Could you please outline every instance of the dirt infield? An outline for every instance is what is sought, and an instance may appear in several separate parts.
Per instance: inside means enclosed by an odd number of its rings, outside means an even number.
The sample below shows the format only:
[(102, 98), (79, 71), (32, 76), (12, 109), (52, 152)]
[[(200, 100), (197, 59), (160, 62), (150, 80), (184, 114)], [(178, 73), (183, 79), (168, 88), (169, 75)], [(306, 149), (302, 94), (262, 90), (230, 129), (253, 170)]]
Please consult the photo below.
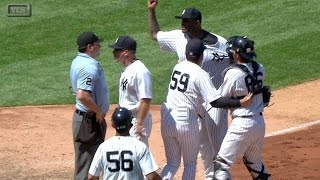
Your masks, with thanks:
[[(74, 111), (74, 105), (68, 105), (64, 106), (52, 106), (0, 108), (0, 179), (72, 179), (73, 163), (74, 158), (73, 149), (71, 127), (71, 118)], [(263, 158), (266, 166), (272, 174), (273, 179), (318, 179), (320, 176), (320, 123), (314, 123), (314, 125), (291, 132), (280, 135), (266, 137), (263, 153)], [(306, 123), (315, 122), (319, 122), (320, 116), (320, 91), (318, 90), (320, 86), (320, 80), (317, 80), (273, 92), (272, 106), (265, 109), (264, 113), (267, 127), (266, 133), (270, 134), (288, 128), (300, 126)], [(149, 141), (151, 150), (158, 164), (163, 167), (165, 161), (163, 143), (160, 134), (160, 129), (159, 106), (152, 106), (153, 124), (152, 134)], [(247, 171), (240, 161), (232, 168), (233, 179), (250, 179)], [(198, 159), (197, 179), (203, 179), (202, 161)], [(106, 118), (108, 121), (109, 127), (107, 131), (107, 138), (113, 135), (114, 131), (110, 125), (110, 113), (108, 113)], [(181, 179), (182, 168), (180, 168), (176, 179)], [(113, 112), (113, 105), (110, 111)]]

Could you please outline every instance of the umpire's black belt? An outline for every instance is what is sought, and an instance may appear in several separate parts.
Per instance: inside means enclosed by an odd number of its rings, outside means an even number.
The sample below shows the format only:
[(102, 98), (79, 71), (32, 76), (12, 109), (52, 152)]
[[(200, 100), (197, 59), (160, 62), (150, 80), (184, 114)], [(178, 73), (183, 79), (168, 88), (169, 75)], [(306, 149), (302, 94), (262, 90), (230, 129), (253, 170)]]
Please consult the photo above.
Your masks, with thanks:
[[(241, 117), (246, 118), (253, 117), (255, 115), (246, 115), (242, 116), (233, 116), (233, 118), (237, 117)], [(258, 114), (261, 116), (264, 114), (261, 112)]]
[(88, 112), (84, 112), (80, 110), (76, 109), (75, 112), (76, 114), (81, 115), (82, 115), (82, 116), (86, 114)]

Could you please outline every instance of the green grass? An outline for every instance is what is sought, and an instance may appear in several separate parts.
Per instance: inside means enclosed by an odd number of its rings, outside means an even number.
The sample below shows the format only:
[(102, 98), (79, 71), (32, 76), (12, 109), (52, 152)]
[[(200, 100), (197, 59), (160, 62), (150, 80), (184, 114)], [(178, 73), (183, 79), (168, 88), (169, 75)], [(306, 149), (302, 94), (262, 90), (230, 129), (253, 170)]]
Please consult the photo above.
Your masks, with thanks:
[[(160, 51), (159, 46), (149, 38), (148, 30), (146, 0), (97, 0), (87, 1), (37, 0), (19, 1), (20, 4), (26, 2), (32, 4), (32, 17), (6, 17), (6, 5), (11, 4), (12, 0), (2, 0), (0, 4), (1, 9), (0, 28), (1, 37), (0, 52), (0, 88), (0, 106), (36, 105), (51, 104), (71, 104), (75, 102), (68, 89), (69, 83), (69, 71), (70, 63), (77, 53), (76, 48), (76, 37), (83, 31), (89, 30), (94, 31), (105, 39), (102, 49), (102, 54), (98, 57), (104, 69), (111, 94), (111, 103), (117, 103), (118, 95), (118, 79), (122, 66), (114, 62), (111, 49), (106, 46), (113, 43), (117, 36), (127, 34), (135, 38), (138, 43), (138, 57), (147, 65), (153, 76), (154, 104), (159, 104), (164, 100), (172, 68), (176, 62), (177, 58), (175, 54)], [(317, 47), (320, 34), (319, 21), (320, 7), (317, 0), (271, 0), (267, 1), (257, 0), (221, 1), (205, 0), (201, 1), (195, 0), (190, 1), (176, 0), (160, 0), (157, 10), (158, 20), (162, 30), (171, 30), (180, 27), (180, 21), (172, 17), (180, 14), (184, 7), (194, 6), (201, 10), (203, 17), (202, 27), (225, 37), (236, 35), (245, 35), (254, 40), (259, 61), (263, 64), (267, 71), (267, 84), (276, 89), (320, 78), (320, 52)]]

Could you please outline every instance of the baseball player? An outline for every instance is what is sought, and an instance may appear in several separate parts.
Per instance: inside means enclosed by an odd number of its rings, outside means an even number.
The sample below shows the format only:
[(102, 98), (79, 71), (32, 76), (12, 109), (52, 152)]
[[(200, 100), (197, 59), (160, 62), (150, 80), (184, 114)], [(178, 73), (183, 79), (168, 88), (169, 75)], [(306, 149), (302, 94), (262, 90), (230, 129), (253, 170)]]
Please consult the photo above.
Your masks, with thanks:
[(119, 82), (119, 106), (124, 107), (128, 109), (132, 112), (134, 118), (133, 121), (133, 126), (130, 131), (130, 134), (143, 142), (148, 146), (148, 138), (150, 137), (152, 126), (152, 117), (149, 111), (153, 95), (152, 92), (152, 79), (151, 74), (147, 68), (142, 61), (136, 58), (136, 49), (137, 45), (136, 41), (132, 38), (128, 36), (121, 36), (117, 38), (115, 43), (109, 46), (109, 47), (113, 48), (113, 52), (115, 60), (123, 65), (124, 68), (121, 74)]
[(182, 179), (195, 179), (196, 171), (197, 157), (200, 147), (200, 138), (198, 122), (198, 107), (201, 107), (203, 101), (210, 102), (211, 106), (223, 108), (230, 107), (238, 107), (250, 104), (252, 95), (248, 95), (241, 100), (221, 97), (210, 80), (210, 76), (199, 66), (202, 62), (203, 52), (206, 48), (201, 40), (196, 38), (194, 38), (189, 40), (186, 46), (186, 54), (187, 60), (177, 64), (173, 70), (166, 100), (161, 107), (161, 132), (164, 144), (167, 163), (163, 169), (161, 176), (165, 179), (173, 179), (173, 178), (181, 163), (181, 156), (183, 157), (184, 169)]
[(144, 180), (145, 176), (148, 180), (159, 180), (162, 178), (156, 172), (158, 167), (151, 153), (146, 145), (142, 142), (133, 137), (130, 136), (129, 131), (132, 126), (132, 116), (131, 112), (127, 108), (116, 108), (112, 115), (112, 127), (116, 129), (116, 135), (110, 138), (106, 141), (100, 145), (93, 159), (88, 175), (89, 179), (94, 179), (98, 180), (101, 172), (103, 172), (103, 180), (116, 179)]
[[(270, 174), (268, 174), (267, 170), (263, 164), (261, 155), (265, 132), (265, 125), (264, 118), (262, 114), (264, 105), (262, 97), (261, 90), (265, 76), (265, 71), (261, 64), (259, 64), (252, 60), (256, 55), (254, 51), (254, 42), (247, 38), (242, 36), (235, 36), (230, 39), (230, 53), (238, 65), (226, 70), (224, 81), (220, 88), (221, 94), (223, 96), (237, 99), (242, 97), (251, 92), (254, 94), (252, 104), (246, 107), (235, 108), (231, 108), (232, 122), (222, 143), (221, 148), (218, 153), (213, 162), (214, 174), (214, 179), (221, 180), (231, 179), (230, 171), (230, 167), (237, 159), (242, 158), (253, 179), (262, 180), (266, 180), (270, 178)], [(248, 73), (242, 70), (243, 68), (248, 69)]]
[[(148, 0), (149, 16), (149, 26), (151, 38), (159, 43), (161, 49), (163, 50), (176, 52), (180, 62), (185, 61), (186, 60), (185, 51), (186, 44), (190, 39), (197, 38), (201, 39), (207, 48), (207, 49), (204, 53), (203, 61), (201, 65), (202, 69), (209, 73), (212, 82), (217, 90), (223, 82), (222, 72), (231, 64), (226, 52), (226, 39), (216, 34), (208, 32), (201, 27), (202, 16), (200, 11), (194, 8), (187, 8), (183, 10), (181, 15), (175, 17), (181, 20), (181, 30), (161, 31), (157, 22), (155, 10), (158, 2), (157, 0)], [(209, 102), (204, 102), (203, 107), (199, 111), (201, 126), (200, 130), (201, 136), (201, 148), (200, 150), (206, 173), (207, 175), (211, 161), (218, 151), (228, 127), (228, 121), (227, 109), (217, 108), (212, 108)]]
[(73, 131), (73, 137), (75, 153), (75, 179), (87, 179), (88, 171), (95, 152), (100, 144), (104, 141), (106, 130), (106, 123), (104, 118), (109, 109), (109, 94), (103, 70), (99, 63), (95, 58), (100, 54), (100, 42), (102, 41), (94, 32), (84, 32), (79, 35), (77, 41), (79, 54), (77, 56), (72, 62), (70, 70), (70, 78), (72, 90), (76, 97), (76, 110), (73, 115), (72, 127)]

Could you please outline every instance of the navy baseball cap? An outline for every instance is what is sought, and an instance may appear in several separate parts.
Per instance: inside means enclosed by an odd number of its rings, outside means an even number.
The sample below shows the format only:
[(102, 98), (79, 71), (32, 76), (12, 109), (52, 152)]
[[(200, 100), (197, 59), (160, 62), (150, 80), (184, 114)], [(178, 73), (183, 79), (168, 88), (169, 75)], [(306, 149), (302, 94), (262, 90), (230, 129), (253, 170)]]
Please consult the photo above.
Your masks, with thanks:
[(77, 43), (79, 49), (86, 47), (88, 44), (92, 44), (96, 42), (102, 42), (103, 40), (103, 38), (99, 38), (96, 34), (97, 33), (91, 32), (84, 32), (82, 33), (78, 36)]
[(131, 124), (133, 117), (131, 111), (123, 107), (119, 107), (121, 108), (116, 108), (112, 115), (112, 120), (114, 125), (117, 130), (123, 130), (131, 127), (128, 127), (128, 124)]
[(186, 56), (188, 60), (191, 59), (189, 60), (194, 60), (202, 55), (204, 51), (206, 48), (201, 40), (197, 38), (194, 38), (189, 40), (186, 46)]
[(175, 18), (182, 19), (193, 19), (200, 20), (201, 23), (202, 17), (201, 13), (198, 9), (190, 7), (191, 8), (187, 8), (182, 11), (181, 16), (175, 16)]
[(110, 48), (117, 49), (124, 49), (133, 50), (135, 51), (137, 47), (137, 44), (135, 40), (129, 36), (125, 35), (123, 36), (121, 36), (117, 38), (115, 43), (111, 45), (109, 45)]

